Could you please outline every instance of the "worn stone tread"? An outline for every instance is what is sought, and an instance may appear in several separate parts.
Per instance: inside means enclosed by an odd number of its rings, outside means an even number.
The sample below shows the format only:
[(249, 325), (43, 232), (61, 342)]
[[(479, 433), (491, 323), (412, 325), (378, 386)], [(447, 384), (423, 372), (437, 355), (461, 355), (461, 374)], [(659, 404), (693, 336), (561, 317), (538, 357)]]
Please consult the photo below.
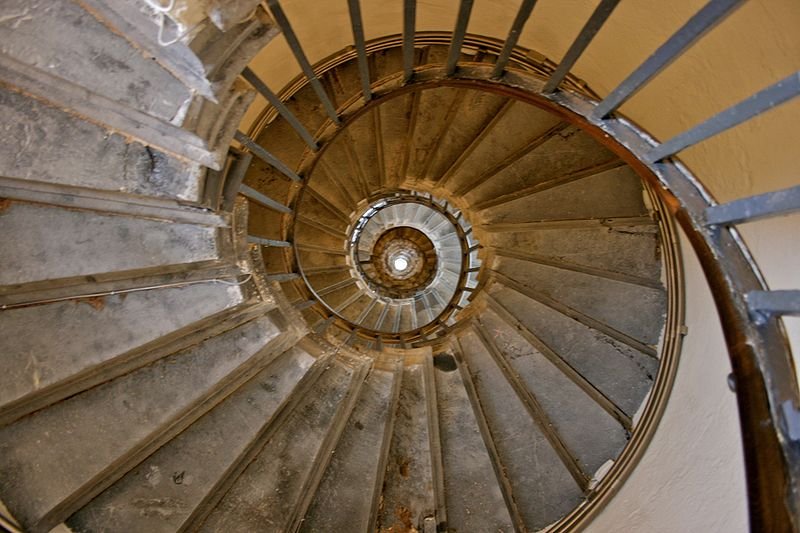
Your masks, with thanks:
[(169, 533), (182, 529), (192, 512), (207, 499), (245, 451), (273, 420), (316, 359), (300, 349), (294, 348), (285, 352), (247, 383), (169, 443), (96, 498), (67, 521), (67, 525), (75, 532), (110, 531), (122, 531), (134, 523), (138, 529), (158, 533)]
[(242, 372), (257, 361), (256, 355), (281, 335), (281, 331), (270, 317), (263, 317), (137, 371), (75, 396), (0, 429), (0, 473), (6, 487), (4, 502), (25, 527), (33, 531), (48, 530), (67, 517), (126, 472), (132, 466), (154, 450), (184, 425), (214, 405), (214, 398), (228, 386), (233, 385)]

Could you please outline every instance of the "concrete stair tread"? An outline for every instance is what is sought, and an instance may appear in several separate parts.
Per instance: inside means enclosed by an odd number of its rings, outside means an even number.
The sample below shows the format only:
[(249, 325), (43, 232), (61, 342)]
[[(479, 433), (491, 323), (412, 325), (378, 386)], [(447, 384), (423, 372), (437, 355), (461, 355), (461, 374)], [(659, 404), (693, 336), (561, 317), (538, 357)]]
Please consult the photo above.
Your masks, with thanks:
[[(13, 1), (4, 4), (3, 11), (11, 17), (0, 27), (0, 38), (4, 43), (3, 52), (32, 66), (44, 68), (61, 77), (79, 84), (89, 84), (93, 90), (121, 103), (167, 121), (172, 121), (191, 96), (189, 90), (178, 80), (156, 63), (145, 57), (122, 37), (110, 31), (91, 15), (72, 2), (60, 0), (46, 5)], [(49, 30), (58, 24), (66, 24), (79, 29), (72, 39), (65, 39), (63, 33)]]
[(465, 89), (466, 94), (462, 103), (452, 121), (439, 142), (438, 149), (430, 157), (427, 170), (424, 177), (437, 183), (453, 165), (468, 152), (473, 142), (480, 134), (487, 123), (500, 112), (508, 102), (507, 98), (490, 93)]
[(298, 348), (292, 348), (279, 356), (263, 370), (187, 429), (131, 471), (124, 477), (67, 520), (67, 525), (74, 531), (121, 530), (135, 523), (138, 528), (167, 533), (185, 528), (204, 506), (213, 505), (215, 494), (252, 447), (275, 420), (315, 361), (313, 357)]
[(489, 291), (506, 309), (525, 311), (514, 313), (518, 320), (567, 361), (591, 383), (617, 404), (632, 418), (651, 385), (659, 364), (655, 359), (619, 342), (552, 309), (513, 290), (503, 288)]
[(483, 223), (492, 224), (546, 220), (583, 219), (601, 219), (619, 217), (648, 216), (648, 211), (642, 200), (642, 187), (640, 178), (627, 166), (624, 166), (605, 171), (532, 194), (513, 203), (499, 206), (487, 211)]
[(458, 106), (465, 93), (460, 89), (445, 87), (422, 91), (419, 94), (414, 117), (415, 125), (408, 143), (409, 156), (406, 166), (406, 172), (408, 176), (417, 179), (424, 178), (429, 164), (430, 154), (437, 148), (437, 144), (448, 125), (448, 119), (453, 115), (450, 111), (453, 105)]
[[(9, 356), (3, 359), (1, 373), (13, 377), (10, 386), (3, 389), (0, 402), (2, 406), (0, 420), (6, 420), (6, 413), (16, 406), (30, 402), (37, 406), (36, 397), (47, 391), (65, 386), (82, 375), (107, 374), (107, 367), (144, 357), (148, 360), (154, 350), (170, 337), (187, 337), (210, 325), (223, 323), (234, 308), (244, 303), (246, 297), (240, 287), (214, 283), (207, 283), (178, 288), (164, 288), (98, 298), (58, 302), (47, 305), (20, 308), (0, 313), (0, 350)], [(87, 326), (82, 335), (74, 335), (75, 320)], [(48, 335), (41, 334), (41, 324), (48, 324)], [(59, 347), (57, 353), (51, 349), (56, 342)]]
[(429, 418), (423, 364), (405, 366), (403, 375), (384, 480), (382, 503), (379, 510), (376, 529), (411, 527), (422, 529), (425, 519), (434, 517), (436, 509), (433, 481), (432, 453), (429, 428), (425, 422)]
[(458, 337), (461, 354), (469, 370), (481, 407), (505, 474), (508, 478), (519, 513), (529, 529), (538, 529), (554, 521), (576, 505), (583, 497), (583, 491), (570, 474), (546, 438), (541, 429), (530, 416), (518, 397), (475, 334), (467, 333)]
[[(644, 225), (640, 224), (606, 227), (598, 224), (594, 227), (549, 227), (545, 224), (538, 230), (533, 226), (527, 230), (491, 234), (492, 247), (513, 253), (525, 254), (538, 258), (544, 258), (570, 266), (580, 266), (630, 276), (632, 280), (637, 278), (644, 282), (660, 284), (661, 272), (659, 239), (656, 226), (652, 224)], [(502, 255), (503, 251), (497, 250), (498, 255)]]
[[(0, 245), (5, 252), (0, 260), (0, 284), (7, 285), (74, 276), (214, 259), (218, 256), (215, 229), (187, 224), (172, 224), (167, 222), (65, 209), (46, 205), (12, 202), (0, 213), (3, 229)], [(42, 231), (44, 221), (58, 227), (58, 231)]]
[(474, 410), (459, 371), (459, 366), (452, 354), (446, 352), (434, 356), (437, 401), (442, 442), (445, 492), (448, 512), (448, 527), (460, 531), (512, 531), (514, 527), (499, 479), (485, 442), (490, 436), (481, 432)]
[(574, 271), (517, 259), (502, 257), (495, 268), (499, 272), (549, 298), (589, 316), (634, 339), (642, 344), (654, 346), (658, 343), (661, 332), (661, 322), (666, 311), (666, 295), (664, 290), (608, 279), (588, 273)]
[[(55, 108), (3, 88), (0, 92), (0, 109), (7, 120), (6, 125), (16, 133), (8, 136), (0, 151), (0, 168), (3, 176), (105, 190), (188, 201), (198, 201), (204, 176), (203, 169), (155, 149), (151, 148)], [(31, 121), (38, 123), (36, 128), (24, 127)]]
[[(268, 355), (270, 343), (280, 346), (282, 332), (272, 319), (265, 316), (187, 350), (161, 360), (149, 366), (78, 395), (28, 417), (2, 429), (2, 472), (7, 485), (4, 501), (15, 516), (32, 531), (48, 530), (71, 514), (199, 416), (228, 394), (245, 373), (259, 368), (259, 358)], [(91, 453), (83, 453), (86, 442), (93, 442)], [(59, 449), (60, 454), (45, 454), (46, 449)], [(61, 460), (62, 455), (71, 457), (70, 461)]]
[(628, 440), (628, 434), (624, 427), (607, 413), (574, 383), (506, 323), (492, 312), (485, 312), (478, 321), (492, 336), (512, 370), (518, 375), (529, 392), (534, 395), (558, 433), (575, 456), (584, 472), (590, 475), (596, 472), (607, 460), (616, 458)]
[(330, 462), (312, 503), (300, 527), (300, 531), (320, 531), (371, 530), (377, 509), (377, 497), (382, 485), (382, 470), (388, 450), (388, 438), (391, 434), (394, 410), (402, 374), (402, 361), (398, 361), (388, 368), (374, 368), (365, 381), (354, 409)]
[[(324, 464), (318, 454), (322, 451), (325, 439), (345, 412), (349, 415), (348, 402), (364, 375), (340, 360), (334, 360), (316, 383), (313, 390), (300, 404), (296, 406), (287, 420), (245, 470), (202, 525), (200, 531), (213, 531), (223, 526), (227, 531), (251, 531), (255, 528), (266, 527), (278, 530), (284, 530), (290, 527), (297, 506), (304, 497), (307, 483), (314, 473), (314, 469)], [(310, 458), (318, 457), (318, 462)]]
[[(476, 180), (511, 156), (525, 147), (532, 141), (561, 122), (558, 119), (542, 109), (520, 102), (514, 102), (509, 109), (498, 115), (496, 120), (486, 125), (487, 131), (478, 140), (478, 144), (462, 159), (455, 163), (456, 167), (451, 170), (447, 185), (457, 192), (468, 187)], [(526, 133), (523, 135), (514, 134), (521, 131)]]

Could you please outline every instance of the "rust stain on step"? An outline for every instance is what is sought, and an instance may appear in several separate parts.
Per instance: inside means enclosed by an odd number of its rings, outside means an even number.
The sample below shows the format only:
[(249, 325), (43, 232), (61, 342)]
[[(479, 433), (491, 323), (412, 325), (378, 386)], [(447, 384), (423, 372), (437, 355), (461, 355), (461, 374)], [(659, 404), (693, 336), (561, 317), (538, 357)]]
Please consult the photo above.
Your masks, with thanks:
[(84, 303), (89, 305), (98, 311), (102, 310), (105, 306), (105, 296), (95, 296), (93, 297), (84, 298), (76, 300), (76, 303)]

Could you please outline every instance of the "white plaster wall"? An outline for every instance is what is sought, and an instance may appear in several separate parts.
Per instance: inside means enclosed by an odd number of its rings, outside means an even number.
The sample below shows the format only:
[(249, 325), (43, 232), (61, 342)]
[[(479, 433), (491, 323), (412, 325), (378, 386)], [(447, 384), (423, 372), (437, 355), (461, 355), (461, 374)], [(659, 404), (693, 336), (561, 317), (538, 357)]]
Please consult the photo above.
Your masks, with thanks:
[[(655, 439), (633, 475), (589, 530), (594, 531), (638, 531), (742, 531), (746, 529), (743, 468), (734, 397), (725, 384), (729, 366), (716, 313), (707, 287), (687, 243), (687, 321), (690, 329), (673, 395)], [(800, 69), (800, 3), (795, 0), (750, 0), (621, 108), (622, 112), (663, 141)], [(680, 157), (721, 202), (800, 184), (800, 101), (796, 100), (681, 153)], [(633, 0), (622, 2), (573, 70), (601, 95), (607, 94), (704, 4), (705, 0)], [(746, 225), (742, 231), (772, 288), (800, 288), (800, 215)], [(352, 44), (346, 1), (285, 0), (281, 1), (312, 64)], [(597, 0), (539, 0), (519, 42), (558, 62), (596, 5)], [(519, 5), (519, 0), (476, 0), (467, 31), (504, 39)], [(281, 36), (264, 49), (251, 66), (277, 92), (300, 71)], [(402, 3), (398, 0), (361, 0), (366, 39), (402, 32)], [(457, 11), (457, 0), (419, 0), (417, 14), (417, 29), (452, 31)], [(786, 321), (795, 351), (800, 351), (800, 318)], [(259, 99), (242, 122), (245, 129), (266, 103)]]

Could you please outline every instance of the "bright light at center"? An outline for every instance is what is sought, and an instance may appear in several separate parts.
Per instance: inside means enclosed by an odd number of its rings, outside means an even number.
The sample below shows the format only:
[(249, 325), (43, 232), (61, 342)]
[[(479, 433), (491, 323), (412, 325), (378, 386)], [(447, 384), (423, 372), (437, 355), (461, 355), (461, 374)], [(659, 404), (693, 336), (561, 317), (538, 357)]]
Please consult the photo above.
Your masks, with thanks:
[(408, 266), (408, 261), (403, 257), (398, 257), (394, 259), (393, 264), (395, 269), (399, 271), (401, 271), (405, 270)]

